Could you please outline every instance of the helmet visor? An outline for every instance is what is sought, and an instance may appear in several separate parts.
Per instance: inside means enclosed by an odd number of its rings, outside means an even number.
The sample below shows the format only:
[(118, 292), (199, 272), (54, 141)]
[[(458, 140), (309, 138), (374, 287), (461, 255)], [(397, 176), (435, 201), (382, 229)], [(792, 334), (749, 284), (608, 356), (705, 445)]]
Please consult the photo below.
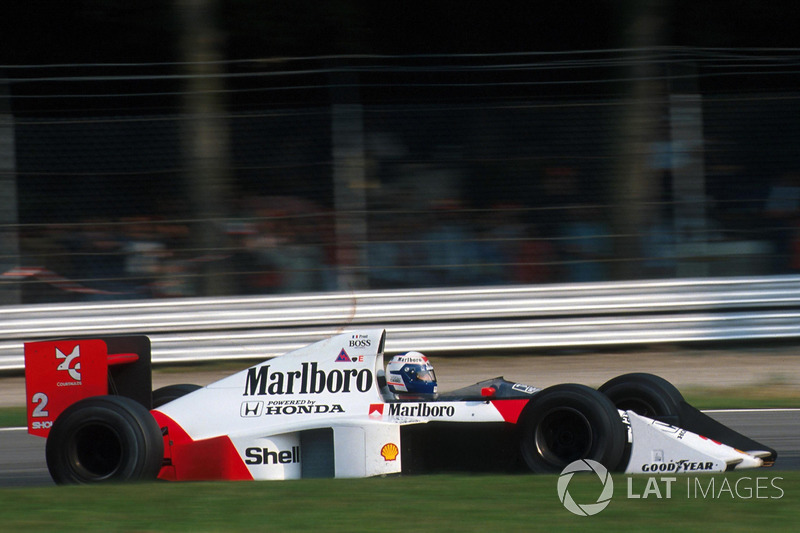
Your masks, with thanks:
[(417, 370), (415, 378), (419, 381), (430, 382), (435, 382), (436, 380), (435, 374), (432, 368), (424, 368), (424, 367)]

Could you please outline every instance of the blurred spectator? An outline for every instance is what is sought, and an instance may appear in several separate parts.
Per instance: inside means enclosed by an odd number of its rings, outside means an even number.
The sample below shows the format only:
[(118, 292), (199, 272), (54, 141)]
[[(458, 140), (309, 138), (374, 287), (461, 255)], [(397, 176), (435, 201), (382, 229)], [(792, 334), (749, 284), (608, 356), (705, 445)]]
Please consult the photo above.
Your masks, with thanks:
[(242, 285), (245, 293), (266, 294), (279, 292), (283, 283), (283, 277), (281, 261), (281, 249), (283, 245), (283, 238), (280, 233), (278, 217), (272, 215), (272, 213), (264, 212), (267, 216), (263, 216), (255, 226), (255, 232), (243, 238), (244, 248), (236, 257), (237, 269), (240, 273)]
[(533, 211), (534, 220), (543, 235), (557, 235), (561, 228), (561, 222), (564, 217), (564, 208), (578, 203), (581, 197), (581, 190), (577, 170), (570, 166), (558, 166), (552, 165), (545, 168), (537, 186), (538, 190), (533, 200), (535, 209)]
[(652, 279), (661, 278), (670, 278), (675, 276), (677, 270), (676, 249), (676, 237), (674, 228), (664, 221), (664, 217), (655, 215), (651, 223), (641, 232), (641, 247), (643, 255), (643, 277)]
[(764, 210), (768, 226), (767, 230), (768, 236), (774, 247), (773, 264), (773, 271), (777, 274), (789, 273), (793, 267), (794, 244), (798, 230), (798, 222), (800, 218), (800, 172), (791, 172), (785, 174), (770, 186), (765, 203)]
[(556, 250), (551, 241), (542, 237), (538, 225), (530, 224), (525, 227), (524, 234), (518, 245), (512, 268), (513, 275), (512, 282), (525, 284), (544, 283), (555, 281), (555, 266), (557, 259)]
[(567, 274), (567, 282), (577, 282), (604, 281), (608, 279), (608, 261), (612, 255), (612, 244), (609, 226), (601, 219), (597, 209), (593, 206), (585, 205), (575, 207), (570, 210), (567, 221), (563, 225), (561, 234), (562, 240), (562, 252), (565, 263), (565, 270)]
[(194, 279), (190, 262), (179, 257), (175, 252), (169, 251), (164, 254), (160, 268), (158, 278), (151, 284), (150, 291), (153, 297), (162, 298), (166, 298), (187, 297), (196, 296), (196, 290), (194, 284)]
[(303, 215), (283, 219), (282, 223), (283, 241), (280, 253), (280, 267), (282, 271), (282, 279), (280, 291), (285, 293), (306, 292), (318, 291), (322, 289), (322, 278), (321, 274), (324, 258), (324, 254), (320, 246), (315, 245), (313, 227), (309, 225), (309, 219)]
[(405, 229), (400, 216), (388, 213), (375, 217), (370, 226), (370, 237), (367, 248), (369, 287), (373, 289), (404, 288), (409, 286), (408, 282), (410, 278), (408, 268), (414, 266), (408, 264), (409, 252), (408, 242), (403, 242), (403, 234)]
[(444, 200), (434, 205), (432, 212), (434, 216), (431, 225), (423, 234), (423, 239), (426, 243), (425, 256), (429, 280), (433, 286), (461, 286), (480, 282), (473, 270), (480, 260), (474, 234), (465, 211), (458, 200)]
[(144, 297), (154, 296), (156, 282), (161, 275), (162, 261), (166, 256), (166, 245), (157, 234), (154, 221), (147, 217), (138, 217), (133, 219), (123, 220), (123, 228), (125, 232), (125, 239), (122, 247), (124, 255), (124, 268), (125, 274), (139, 296)]
[(159, 222), (156, 228), (158, 238), (166, 247), (160, 258), (157, 280), (153, 284), (152, 290), (153, 296), (161, 298), (182, 297), (196, 296), (196, 279), (194, 275), (193, 262), (187, 257), (186, 252), (190, 231), (187, 225), (175, 222)]
[(370, 288), (377, 289), (402, 288), (411, 288), (431, 285), (432, 281), (428, 277), (426, 252), (428, 243), (420, 240), (420, 236), (428, 229), (427, 214), (411, 213), (398, 213), (384, 212), (374, 217), (370, 224), (370, 239), (367, 245), (368, 269)]
[(276, 292), (270, 289), (275, 285), (275, 281), (265, 282), (262, 278), (264, 274), (257, 251), (258, 235), (258, 224), (249, 218), (228, 222), (227, 235), (231, 242), (231, 255), (228, 260), (232, 274), (234, 294), (260, 294), (266, 292)]
[(319, 291), (332, 287), (331, 263), (332, 251), (328, 242), (330, 232), (322, 228), (324, 217), (317, 206), (311, 202), (292, 197), (263, 197), (250, 199), (249, 208), (255, 213), (254, 217), (247, 217), (248, 222), (230, 223), (228, 233), (233, 240), (232, 264), (238, 282), (237, 291), (243, 294), (262, 294)]
[(74, 258), (76, 281), (98, 291), (88, 294), (86, 299), (95, 300), (109, 300), (130, 298), (134, 296), (134, 287), (128, 282), (126, 274), (126, 258), (123, 241), (113, 225), (99, 221), (88, 221), (82, 225), (74, 240), (72, 253)]
[(21, 281), (22, 303), (40, 303), (70, 301), (79, 298), (76, 293), (66, 291), (59, 287), (45, 282), (29, 275), (37, 269), (44, 269), (64, 275), (71, 275), (75, 269), (73, 265), (75, 260), (74, 253), (74, 234), (67, 226), (53, 225), (23, 227), (20, 236), (20, 246), (21, 256), (18, 261), (19, 265), (26, 275), (8, 279), (14, 279)]
[(521, 219), (522, 208), (518, 205), (510, 204), (498, 204), (493, 206), (483, 215), (482, 231), (476, 243), (479, 255), (474, 270), (479, 284), (505, 284), (515, 280), (515, 268), (519, 259), (520, 246), (525, 238), (526, 229)]

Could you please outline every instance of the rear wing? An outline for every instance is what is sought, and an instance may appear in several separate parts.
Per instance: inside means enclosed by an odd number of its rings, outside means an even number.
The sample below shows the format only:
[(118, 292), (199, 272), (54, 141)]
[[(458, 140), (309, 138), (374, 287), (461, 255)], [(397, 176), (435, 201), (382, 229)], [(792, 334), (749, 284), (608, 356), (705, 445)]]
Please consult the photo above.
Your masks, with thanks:
[(110, 394), (130, 397), (151, 410), (152, 403), (151, 354), (150, 339), (145, 336), (117, 336), (100, 338), (79, 338), (29, 342), (24, 345), (28, 430), (30, 434), (47, 437), (54, 421), (68, 406), (84, 398)]

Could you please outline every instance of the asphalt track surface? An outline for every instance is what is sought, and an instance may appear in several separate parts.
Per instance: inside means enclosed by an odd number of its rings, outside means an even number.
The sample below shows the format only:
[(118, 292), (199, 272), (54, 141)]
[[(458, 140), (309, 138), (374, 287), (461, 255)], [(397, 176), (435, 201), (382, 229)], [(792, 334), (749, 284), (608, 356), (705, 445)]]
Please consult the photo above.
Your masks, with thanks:
[[(728, 426), (778, 451), (778, 458), (774, 467), (762, 472), (800, 470), (800, 409), (754, 409), (754, 410), (705, 411), (711, 416)], [(0, 429), (0, 488), (49, 486), (54, 485), (46, 468), (45, 455), (45, 439), (29, 435), (24, 428)]]

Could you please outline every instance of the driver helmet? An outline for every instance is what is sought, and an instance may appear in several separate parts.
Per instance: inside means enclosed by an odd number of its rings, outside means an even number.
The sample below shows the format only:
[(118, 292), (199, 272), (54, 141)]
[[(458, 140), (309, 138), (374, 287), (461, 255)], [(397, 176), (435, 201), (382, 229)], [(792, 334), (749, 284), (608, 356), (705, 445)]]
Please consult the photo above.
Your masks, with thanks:
[(437, 392), (437, 382), (433, 367), (426, 356), (418, 352), (407, 352), (407, 353), (394, 356), (387, 365), (386, 374), (388, 388), (401, 399), (426, 398), (434, 397)]

